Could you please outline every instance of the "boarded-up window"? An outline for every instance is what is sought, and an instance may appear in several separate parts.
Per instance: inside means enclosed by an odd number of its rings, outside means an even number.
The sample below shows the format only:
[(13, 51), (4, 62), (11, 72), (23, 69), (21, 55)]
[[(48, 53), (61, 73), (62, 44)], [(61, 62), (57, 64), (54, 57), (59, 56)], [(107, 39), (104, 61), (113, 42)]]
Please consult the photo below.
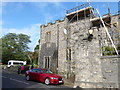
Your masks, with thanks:
[(50, 42), (51, 38), (51, 32), (46, 32), (45, 40), (46, 42)]

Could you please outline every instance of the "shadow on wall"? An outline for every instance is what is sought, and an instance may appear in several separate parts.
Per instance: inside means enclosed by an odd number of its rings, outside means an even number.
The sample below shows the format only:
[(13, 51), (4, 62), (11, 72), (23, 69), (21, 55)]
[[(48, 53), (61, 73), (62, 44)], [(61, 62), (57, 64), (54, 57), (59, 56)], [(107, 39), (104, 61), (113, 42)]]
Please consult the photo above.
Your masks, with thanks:
[(49, 68), (50, 70), (51, 68), (51, 72), (52, 70), (55, 74), (57, 72), (57, 68), (58, 56), (58, 52), (57, 48), (56, 43), (45, 43), (41, 45), (40, 56), (40, 62), (39, 60), (40, 64), (40, 67), (43, 68), (44, 68), (45, 58), (45, 57), (49, 57), (50, 59), (49, 60), (49, 65), (50, 63)]

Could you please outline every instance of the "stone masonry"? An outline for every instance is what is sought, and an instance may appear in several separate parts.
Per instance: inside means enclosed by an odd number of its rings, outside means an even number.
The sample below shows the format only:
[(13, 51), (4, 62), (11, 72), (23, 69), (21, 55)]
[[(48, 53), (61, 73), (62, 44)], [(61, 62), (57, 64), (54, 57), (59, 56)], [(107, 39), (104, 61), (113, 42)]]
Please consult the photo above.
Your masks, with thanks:
[[(102, 24), (100, 27), (100, 22), (97, 24), (95, 23), (99, 21), (91, 21), (91, 19), (95, 19), (97, 17), (90, 17), (89, 14), (92, 14), (86, 11), (86, 18), (85, 16), (81, 14), (83, 12), (79, 13), (81, 12), (77, 13), (82, 15), (77, 19), (75, 17), (74, 20), (70, 22), (68, 21), (70, 21), (72, 16), (68, 17), (65, 17), (64, 20), (56, 20), (55, 23), (48, 23), (48, 25), (41, 25), (40, 30), (41, 30), (40, 39), (39, 62), (39, 66), (42, 68), (47, 68), (51, 70), (55, 73), (59, 74), (66, 78), (71, 78), (73, 81), (75, 86), (78, 86), (84, 88), (119, 88), (119, 60), (120, 56), (119, 55), (111, 56), (103, 56), (102, 53), (102, 45), (109, 45), (111, 44)], [(114, 41), (116, 46), (119, 42), (118, 39), (119, 31), (118, 27), (114, 27), (113, 23), (114, 24), (118, 23), (118, 17), (120, 15), (116, 15), (112, 16), (103, 18), (105, 22), (110, 24), (115, 29), (111, 29), (115, 35), (111, 36), (111, 37), (115, 38)], [(89, 40), (89, 31), (91, 30), (93, 31), (91, 40)], [(108, 25), (105, 26), (108, 27)]]

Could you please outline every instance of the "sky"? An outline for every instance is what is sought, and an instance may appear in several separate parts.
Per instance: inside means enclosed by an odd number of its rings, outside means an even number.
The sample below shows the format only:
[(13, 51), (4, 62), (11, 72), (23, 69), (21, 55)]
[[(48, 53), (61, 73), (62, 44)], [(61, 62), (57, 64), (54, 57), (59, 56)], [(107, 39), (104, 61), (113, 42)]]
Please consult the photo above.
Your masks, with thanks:
[[(5, 35), (9, 33), (13, 33), (20, 34), (20, 33), (25, 34), (29, 36), (30, 36), (31, 43), (28, 46), (30, 47), (30, 51), (33, 51), (35, 47), (38, 43), (38, 41), (40, 38), (40, 25), (49, 23), (50, 22), (54, 22), (55, 20), (62, 19), (60, 20), (64, 19), (66, 12), (66, 10), (73, 8), (87, 2), (4, 2), (0, 3), (0, 17), (1, 15), (0, 22), (0, 38), (1, 38)], [(110, 7), (111, 11), (112, 14), (116, 14), (116, 13), (118, 10), (118, 2), (91, 2), (91, 6), (96, 9), (96, 7), (99, 11), (101, 15), (108, 13), (108, 6)]]

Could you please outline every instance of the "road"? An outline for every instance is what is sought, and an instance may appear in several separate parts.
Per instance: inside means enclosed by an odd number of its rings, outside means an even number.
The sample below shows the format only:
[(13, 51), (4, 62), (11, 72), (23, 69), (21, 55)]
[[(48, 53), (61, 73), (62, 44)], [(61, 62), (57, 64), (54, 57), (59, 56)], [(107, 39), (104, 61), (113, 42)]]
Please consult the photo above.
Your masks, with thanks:
[(64, 86), (64, 84), (60, 85), (46, 85), (43, 83), (38, 82), (34, 81), (27, 81), (25, 80), (25, 76), (23, 75), (19, 75), (15, 72), (12, 72), (8, 70), (2, 70), (2, 75), (0, 77), (2, 77), (2, 88), (42, 88), (42, 90), (52, 90), (50, 89), (54, 90), (51, 88), (54, 88), (56, 90), (55, 88), (60, 88), (62, 89), (65, 88), (63, 89), (67, 88), (65, 89), (69, 88), (69, 90), (70, 90), (70, 87)]

